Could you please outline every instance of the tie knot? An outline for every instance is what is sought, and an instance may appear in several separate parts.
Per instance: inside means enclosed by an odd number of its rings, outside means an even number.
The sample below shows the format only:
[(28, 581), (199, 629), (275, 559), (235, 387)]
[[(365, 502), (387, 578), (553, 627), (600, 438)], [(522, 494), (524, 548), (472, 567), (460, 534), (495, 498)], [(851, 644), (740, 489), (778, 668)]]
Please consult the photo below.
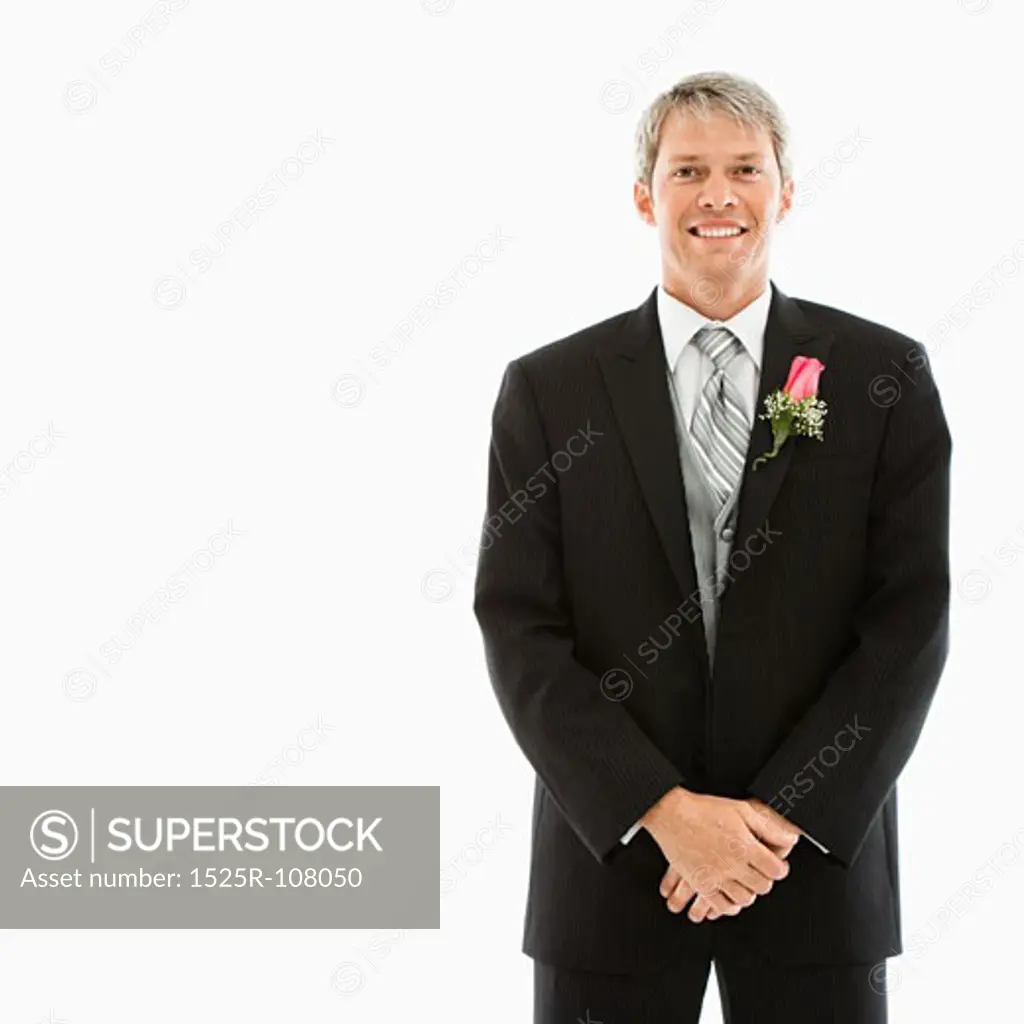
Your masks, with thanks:
[(717, 371), (724, 371), (731, 361), (739, 355), (742, 349), (742, 344), (736, 336), (725, 326), (709, 326), (700, 329), (694, 336), (693, 342), (699, 350), (711, 359)]

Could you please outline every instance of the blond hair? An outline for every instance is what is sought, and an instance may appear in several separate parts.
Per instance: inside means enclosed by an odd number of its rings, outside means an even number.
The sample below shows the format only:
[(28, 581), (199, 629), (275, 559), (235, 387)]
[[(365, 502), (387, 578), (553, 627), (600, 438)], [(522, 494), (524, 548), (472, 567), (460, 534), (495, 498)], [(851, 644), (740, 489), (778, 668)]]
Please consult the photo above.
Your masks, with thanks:
[(760, 86), (751, 80), (726, 72), (703, 72), (686, 77), (658, 96), (643, 113), (635, 133), (635, 177), (650, 188), (665, 118), (674, 110), (706, 120), (711, 113), (726, 114), (747, 126), (766, 130), (771, 137), (776, 158), (784, 181), (792, 175), (792, 167), (786, 151), (789, 131), (781, 111), (771, 96)]

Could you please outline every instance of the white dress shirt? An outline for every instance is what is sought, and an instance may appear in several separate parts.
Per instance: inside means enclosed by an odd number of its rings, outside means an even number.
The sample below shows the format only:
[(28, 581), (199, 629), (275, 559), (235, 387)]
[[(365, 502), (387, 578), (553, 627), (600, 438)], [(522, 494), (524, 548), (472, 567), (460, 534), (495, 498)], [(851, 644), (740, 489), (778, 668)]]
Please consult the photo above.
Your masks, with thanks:
[[(710, 320), (685, 303), (666, 292), (663, 285), (657, 291), (657, 310), (667, 365), (673, 368), (673, 377), (681, 408), (687, 427), (691, 427), (702, 389), (714, 370), (713, 361), (692, 343), (694, 337), (704, 326), (725, 326), (742, 342), (742, 350), (726, 368), (726, 373), (735, 384), (746, 409), (749, 425), (754, 425), (766, 326), (771, 302), (771, 288), (767, 285), (761, 294), (732, 317), (726, 321)], [(638, 821), (620, 839), (626, 845), (642, 826)], [(807, 834), (801, 833), (827, 854), (827, 849)]]
[(657, 309), (667, 364), (674, 369), (673, 376), (687, 426), (691, 427), (702, 389), (714, 370), (713, 361), (692, 343), (697, 332), (705, 326), (725, 326), (742, 342), (742, 352), (734, 358), (726, 368), (726, 373), (735, 384), (744, 403), (749, 423), (753, 425), (763, 352), (765, 332), (772, 292), (768, 287), (754, 300), (727, 321), (710, 320), (660, 287), (657, 293)]

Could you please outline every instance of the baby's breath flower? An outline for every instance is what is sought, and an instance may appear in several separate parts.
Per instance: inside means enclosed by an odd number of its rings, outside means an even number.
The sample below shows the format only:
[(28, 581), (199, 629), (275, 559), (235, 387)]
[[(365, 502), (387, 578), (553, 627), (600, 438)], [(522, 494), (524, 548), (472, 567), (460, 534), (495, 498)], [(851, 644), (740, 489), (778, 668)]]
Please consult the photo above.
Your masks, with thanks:
[(824, 420), (827, 413), (827, 403), (812, 395), (798, 402), (794, 402), (790, 395), (782, 389), (777, 389), (764, 399), (765, 411), (757, 418), (770, 421), (773, 432), (773, 450), (754, 459), (753, 468), (756, 469), (760, 463), (776, 456), (789, 435), (806, 436), (822, 441)]

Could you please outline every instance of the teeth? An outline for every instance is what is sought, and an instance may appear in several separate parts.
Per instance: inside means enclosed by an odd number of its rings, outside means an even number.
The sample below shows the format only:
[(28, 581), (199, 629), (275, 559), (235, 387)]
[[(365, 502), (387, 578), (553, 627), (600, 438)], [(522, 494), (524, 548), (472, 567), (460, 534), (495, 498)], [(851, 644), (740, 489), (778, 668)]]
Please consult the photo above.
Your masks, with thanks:
[(694, 229), (699, 237), (730, 237), (738, 235), (742, 233), (742, 228), (698, 228)]

